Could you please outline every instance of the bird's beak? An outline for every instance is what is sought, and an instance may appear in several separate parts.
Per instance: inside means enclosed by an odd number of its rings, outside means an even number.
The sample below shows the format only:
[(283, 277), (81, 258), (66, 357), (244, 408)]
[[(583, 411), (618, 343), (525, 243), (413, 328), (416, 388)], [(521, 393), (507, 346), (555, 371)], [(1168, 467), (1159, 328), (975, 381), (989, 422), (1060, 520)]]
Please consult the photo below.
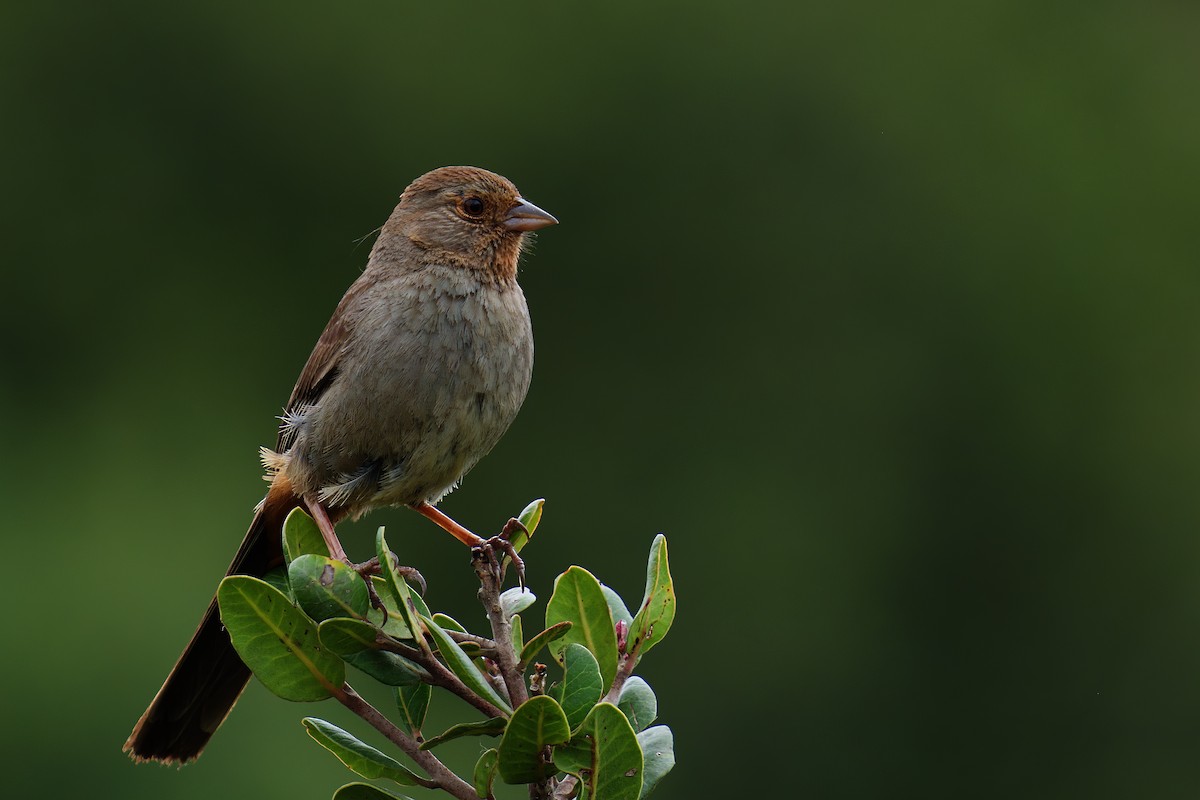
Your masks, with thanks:
[(519, 197), (517, 204), (509, 210), (505, 218), (504, 225), (509, 231), (524, 232), (533, 231), (559, 223), (555, 217), (531, 203)]

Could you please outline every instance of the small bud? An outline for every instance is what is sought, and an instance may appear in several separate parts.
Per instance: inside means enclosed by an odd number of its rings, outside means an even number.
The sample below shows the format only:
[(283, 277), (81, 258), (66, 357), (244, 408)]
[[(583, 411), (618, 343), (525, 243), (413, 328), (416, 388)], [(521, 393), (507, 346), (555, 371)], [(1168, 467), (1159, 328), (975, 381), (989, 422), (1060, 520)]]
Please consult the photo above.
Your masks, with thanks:
[(618, 650), (620, 654), (625, 654), (627, 643), (627, 637), (629, 626), (624, 620), (620, 620), (615, 623), (615, 628)]
[(534, 666), (534, 673), (530, 679), (530, 693), (533, 695), (539, 695), (544, 693), (547, 670), (546, 664), (536, 663)]

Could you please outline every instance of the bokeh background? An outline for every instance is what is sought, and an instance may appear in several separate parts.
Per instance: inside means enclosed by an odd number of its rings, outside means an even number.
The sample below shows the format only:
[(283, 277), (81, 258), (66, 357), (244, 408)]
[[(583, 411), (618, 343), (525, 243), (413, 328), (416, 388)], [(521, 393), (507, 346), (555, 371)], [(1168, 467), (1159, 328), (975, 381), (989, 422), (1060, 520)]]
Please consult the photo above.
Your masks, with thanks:
[[(351, 775), (305, 737), (297, 719), (313, 712), (353, 726), (338, 707), (292, 707), (254, 684), (201, 761), (182, 771), (129, 764), (119, 747), (192, 631), (263, 490), (256, 456), (314, 341), (407, 181), (437, 165), (469, 162), (503, 172), (563, 223), (543, 233), (522, 271), (539, 344), (534, 385), (518, 423), (443, 507), (470, 527), (491, 531), (533, 497), (547, 496), (546, 520), (529, 554), (531, 586), (545, 601), (556, 573), (579, 562), (636, 603), (652, 535), (667, 532), (680, 600), (677, 627), (643, 667), (676, 738), (677, 765), (658, 797), (1194, 798), (1200, 774), (1200, 267), (1197, 7), (1177, 2), (778, 3), (664, 2), (361, 3), (6, 3), (0, 11), (0, 120), (4, 373), (0, 388), (5, 565), (0, 746), (6, 797), (325, 798)], [(410, 511), (379, 511), (343, 535), (352, 554), (365, 554), (377, 524), (429, 578), (434, 605), (478, 623), (464, 551)], [(468, 740), (450, 759), (467, 769), (479, 743)]]

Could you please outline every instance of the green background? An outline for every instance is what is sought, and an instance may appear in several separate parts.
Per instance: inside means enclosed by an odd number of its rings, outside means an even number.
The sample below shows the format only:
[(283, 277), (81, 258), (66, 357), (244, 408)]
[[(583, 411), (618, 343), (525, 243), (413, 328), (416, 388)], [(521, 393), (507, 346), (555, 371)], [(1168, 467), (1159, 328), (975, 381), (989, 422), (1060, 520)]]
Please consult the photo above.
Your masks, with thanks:
[[(1177, 2), (522, 3), (363, 3), (6, 3), (0, 13), (0, 147), (3, 151), (0, 432), (5, 547), (2, 769), (7, 797), (324, 798), (351, 775), (305, 737), (298, 718), (313, 713), (354, 725), (333, 706), (290, 706), (254, 684), (200, 762), (181, 771), (129, 764), (119, 747), (187, 639), (263, 492), (255, 448), (274, 440), (275, 418), (331, 309), (366, 260), (370, 239), (410, 179), (439, 164), (472, 163), (502, 172), (563, 223), (542, 233), (521, 272), (539, 343), (533, 388), (516, 425), (443, 507), (470, 528), (491, 532), (533, 497), (548, 497), (543, 525), (528, 554), (531, 586), (545, 601), (556, 573), (578, 562), (636, 603), (653, 534), (667, 532), (680, 603), (676, 627), (643, 668), (676, 735), (677, 766), (657, 797), (1194, 797), (1200, 774), (1200, 227), (1196, 220), (1200, 165), (1195, 6)], [(375, 525), (430, 580), (432, 604), (478, 625), (465, 551), (412, 512), (386, 509), (344, 532), (350, 555), (369, 555)], [(450, 758), (464, 769), (479, 743), (468, 740)], [(463, 710), (445, 699), (438, 720)]]

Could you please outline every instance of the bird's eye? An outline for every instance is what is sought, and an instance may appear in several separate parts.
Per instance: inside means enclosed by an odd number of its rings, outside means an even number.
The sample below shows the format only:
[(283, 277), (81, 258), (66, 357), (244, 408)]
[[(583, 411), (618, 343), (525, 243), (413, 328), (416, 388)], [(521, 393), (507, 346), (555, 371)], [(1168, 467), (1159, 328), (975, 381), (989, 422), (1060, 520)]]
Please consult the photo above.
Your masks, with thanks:
[(461, 204), (461, 208), (466, 215), (473, 217), (478, 217), (482, 215), (485, 209), (485, 202), (480, 198), (475, 196), (471, 196), (464, 199)]

